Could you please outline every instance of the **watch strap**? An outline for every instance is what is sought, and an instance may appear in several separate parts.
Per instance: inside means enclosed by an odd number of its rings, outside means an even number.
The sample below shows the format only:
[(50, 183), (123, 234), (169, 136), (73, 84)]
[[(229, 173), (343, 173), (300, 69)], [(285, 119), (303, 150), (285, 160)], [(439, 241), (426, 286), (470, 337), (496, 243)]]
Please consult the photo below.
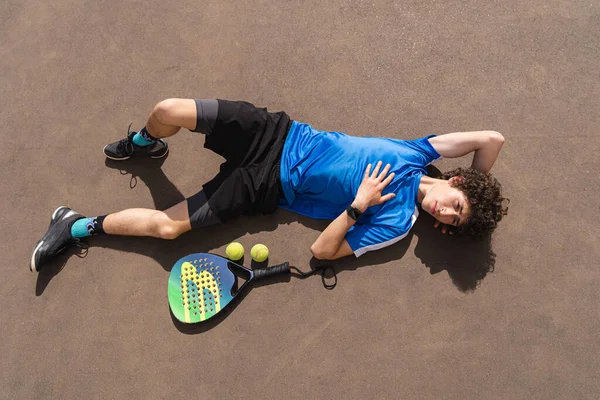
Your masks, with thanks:
[(350, 204), (346, 210), (346, 211), (349, 216), (356, 221), (361, 217), (363, 213), (356, 208), (351, 205)]

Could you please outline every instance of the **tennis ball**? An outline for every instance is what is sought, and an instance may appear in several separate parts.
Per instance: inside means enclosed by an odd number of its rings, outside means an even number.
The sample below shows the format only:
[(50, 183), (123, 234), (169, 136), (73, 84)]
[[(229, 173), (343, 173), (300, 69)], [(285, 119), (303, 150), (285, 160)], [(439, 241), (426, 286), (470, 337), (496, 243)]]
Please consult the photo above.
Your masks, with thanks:
[(226, 255), (230, 260), (235, 261), (240, 260), (244, 255), (244, 247), (238, 242), (231, 242), (226, 248)]
[(251, 254), (253, 260), (257, 262), (263, 262), (267, 259), (269, 255), (269, 251), (267, 247), (263, 244), (256, 244), (256, 245), (252, 247), (250, 254)]

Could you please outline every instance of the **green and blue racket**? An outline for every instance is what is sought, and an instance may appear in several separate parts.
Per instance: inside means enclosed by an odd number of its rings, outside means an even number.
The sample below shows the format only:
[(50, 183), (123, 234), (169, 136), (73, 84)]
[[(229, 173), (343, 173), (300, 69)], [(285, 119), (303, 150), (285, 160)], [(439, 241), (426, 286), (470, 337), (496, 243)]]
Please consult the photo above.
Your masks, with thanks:
[[(177, 261), (171, 270), (168, 283), (168, 296), (170, 308), (173, 314), (182, 323), (196, 323), (208, 320), (226, 308), (246, 286), (255, 280), (286, 273), (290, 273), (292, 269), (298, 273), (300, 278), (305, 278), (321, 270), (317, 269), (305, 274), (287, 262), (267, 268), (252, 270), (223, 257), (207, 253), (196, 253), (184, 257)], [(246, 280), (238, 289), (238, 277)], [(336, 285), (325, 285), (324, 276), (323, 281), (326, 288), (331, 289)]]

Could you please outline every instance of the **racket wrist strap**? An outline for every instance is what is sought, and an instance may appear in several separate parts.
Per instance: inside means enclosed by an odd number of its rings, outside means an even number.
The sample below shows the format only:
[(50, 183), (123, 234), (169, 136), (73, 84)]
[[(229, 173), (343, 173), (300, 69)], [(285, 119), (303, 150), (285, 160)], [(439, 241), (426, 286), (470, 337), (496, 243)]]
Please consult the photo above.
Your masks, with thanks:
[[(300, 278), (301, 280), (318, 273), (321, 273), (322, 282), (324, 287), (328, 290), (331, 290), (335, 288), (337, 284), (337, 277), (335, 267), (332, 265), (326, 265), (324, 266), (320, 266), (313, 270), (309, 272), (302, 272), (297, 268), (291, 265), (290, 269), (294, 270), (297, 274), (296, 276)], [(326, 281), (326, 271), (331, 271), (331, 276), (334, 280), (333, 284), (328, 284)]]
[(284, 262), (284, 263), (270, 267), (266, 268), (258, 269), (254, 270), (254, 279), (260, 279), (272, 276), (290, 272), (289, 262)]

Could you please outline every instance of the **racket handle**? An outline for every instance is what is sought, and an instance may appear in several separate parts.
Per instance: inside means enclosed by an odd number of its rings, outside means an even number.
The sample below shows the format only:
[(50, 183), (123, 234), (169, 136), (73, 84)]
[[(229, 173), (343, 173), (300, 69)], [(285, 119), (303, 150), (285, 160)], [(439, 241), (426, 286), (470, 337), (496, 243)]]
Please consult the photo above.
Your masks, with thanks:
[(272, 276), (290, 272), (289, 262), (285, 262), (285, 263), (270, 267), (261, 269), (257, 269), (253, 271), (254, 275), (254, 279), (260, 279)]

